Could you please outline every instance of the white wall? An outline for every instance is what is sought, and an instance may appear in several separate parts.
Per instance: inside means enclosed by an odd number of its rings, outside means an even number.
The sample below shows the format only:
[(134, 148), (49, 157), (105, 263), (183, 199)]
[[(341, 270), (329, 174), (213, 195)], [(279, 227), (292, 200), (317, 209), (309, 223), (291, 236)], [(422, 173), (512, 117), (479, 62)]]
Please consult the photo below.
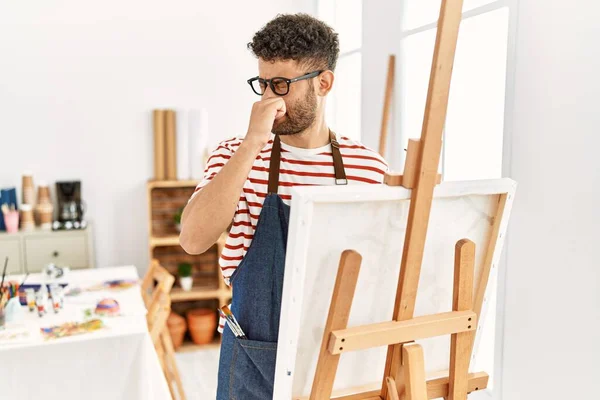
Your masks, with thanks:
[(560, 1), (519, 0), (514, 95), (514, 108), (507, 110), (513, 114), (507, 125), (507, 148), (508, 174), (519, 183), (507, 239), (507, 265), (504, 345), (503, 400), (538, 400), (591, 399), (599, 397), (591, 388), (600, 376), (600, 267), (598, 254), (600, 215), (600, 170), (598, 160), (600, 116), (598, 95), (600, 91), (600, 53), (598, 49), (600, 4), (590, 0)]
[[(391, 0), (369, 1), (363, 0), (363, 26), (362, 49), (362, 142), (367, 146), (373, 149), (378, 149), (388, 62), (389, 55), (398, 53), (401, 35), (402, 1)], [(387, 159), (393, 170), (400, 171), (403, 166), (401, 158), (395, 155), (402, 153), (403, 149), (399, 137), (397, 119), (393, 115), (388, 126)], [(399, 62), (398, 56), (396, 56), (396, 66)], [(393, 91), (400, 89), (397, 84)], [(394, 101), (393, 109), (397, 109)]]
[(19, 2), (0, 0), (0, 187), (19, 185), (23, 169), (32, 169), (35, 181), (81, 179), (89, 218), (95, 222), (98, 266), (133, 264), (143, 270), (148, 263), (147, 236), (147, 210), (145, 183), (152, 175), (152, 142), (151, 109), (162, 107), (206, 107), (209, 112), (212, 145), (224, 138), (245, 133), (251, 102), (256, 101), (245, 81), (257, 73), (256, 61), (245, 48), (254, 32), (275, 15), (282, 12), (313, 11), (313, 0), (194, 1), (184, 0), (167, 2), (143, 0), (90, 2), (69, 0), (46, 2)]

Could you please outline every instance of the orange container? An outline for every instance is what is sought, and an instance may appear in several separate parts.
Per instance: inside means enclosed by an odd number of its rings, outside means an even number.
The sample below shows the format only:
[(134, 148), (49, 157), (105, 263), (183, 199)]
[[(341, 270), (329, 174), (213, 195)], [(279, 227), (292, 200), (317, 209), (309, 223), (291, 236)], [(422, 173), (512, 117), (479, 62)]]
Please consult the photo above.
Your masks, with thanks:
[(187, 318), (189, 330), (194, 343), (201, 345), (210, 343), (212, 340), (216, 331), (217, 323), (217, 316), (215, 310), (204, 308), (190, 310), (187, 314)]
[(170, 333), (174, 348), (177, 349), (182, 345), (187, 328), (186, 319), (178, 314), (173, 312), (171, 312), (167, 320), (167, 325)]

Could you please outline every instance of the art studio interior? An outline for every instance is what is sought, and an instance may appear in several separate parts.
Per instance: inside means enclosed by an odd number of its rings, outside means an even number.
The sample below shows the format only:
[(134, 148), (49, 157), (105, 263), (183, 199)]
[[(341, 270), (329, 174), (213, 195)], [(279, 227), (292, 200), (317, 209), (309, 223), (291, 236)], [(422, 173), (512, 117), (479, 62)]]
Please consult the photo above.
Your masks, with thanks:
[(600, 85), (599, 3), (581, 0), (397, 0), (111, 1), (94, 3), (69, 0), (21, 2), (0, 0), (0, 395), (0, 399), (122, 400), (427, 400), (595, 400), (592, 382), (600, 376), (600, 265), (596, 251), (600, 238), (600, 169), (597, 165)]

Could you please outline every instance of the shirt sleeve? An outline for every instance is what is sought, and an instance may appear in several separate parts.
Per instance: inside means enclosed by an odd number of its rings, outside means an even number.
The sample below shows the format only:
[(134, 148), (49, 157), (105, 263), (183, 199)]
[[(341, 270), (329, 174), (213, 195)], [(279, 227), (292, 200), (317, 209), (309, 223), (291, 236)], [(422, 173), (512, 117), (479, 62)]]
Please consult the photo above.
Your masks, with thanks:
[(224, 142), (220, 143), (216, 149), (212, 151), (207, 161), (205, 170), (202, 178), (191, 197), (190, 200), (214, 178), (218, 174), (234, 153), (229, 144), (229, 140)]

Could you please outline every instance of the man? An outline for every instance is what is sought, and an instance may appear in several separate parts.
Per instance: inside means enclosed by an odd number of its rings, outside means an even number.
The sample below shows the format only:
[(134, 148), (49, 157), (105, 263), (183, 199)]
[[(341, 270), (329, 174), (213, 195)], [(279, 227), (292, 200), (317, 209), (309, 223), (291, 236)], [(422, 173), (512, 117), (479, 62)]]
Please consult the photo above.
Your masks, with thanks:
[(339, 51), (338, 35), (323, 22), (304, 14), (280, 15), (256, 33), (248, 47), (258, 59), (259, 76), (247, 80), (253, 91), (263, 98), (253, 105), (248, 130), (244, 138), (235, 138), (222, 142), (208, 159), (204, 177), (183, 213), (180, 244), (189, 253), (198, 254), (207, 250), (231, 224), (230, 231), (219, 263), (226, 281), (233, 287), (232, 312), (247, 338), (240, 338), (239, 332), (228, 323), (223, 329), (217, 399), (270, 399), (272, 395), (291, 193), (292, 186), (308, 185), (378, 184), (382, 182), (387, 165), (379, 155), (357, 142), (331, 132), (325, 121), (326, 99), (334, 84), (334, 73)]

